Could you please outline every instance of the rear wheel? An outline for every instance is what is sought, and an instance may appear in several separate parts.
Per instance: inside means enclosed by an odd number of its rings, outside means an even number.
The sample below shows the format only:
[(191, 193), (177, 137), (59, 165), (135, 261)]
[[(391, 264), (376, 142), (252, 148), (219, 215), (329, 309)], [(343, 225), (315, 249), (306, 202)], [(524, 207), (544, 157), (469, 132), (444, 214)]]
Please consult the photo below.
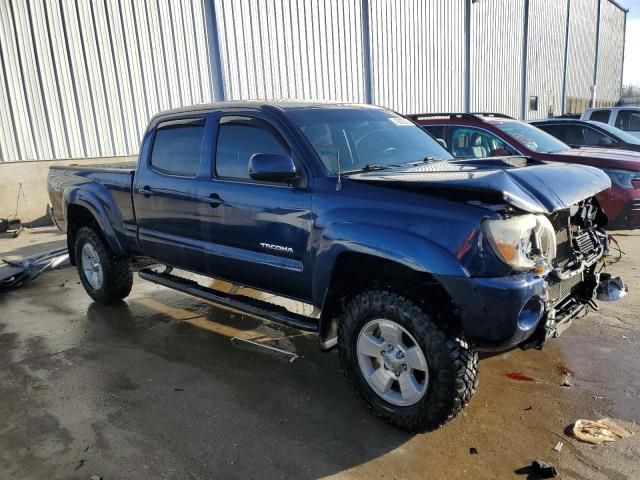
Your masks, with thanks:
[(477, 353), (469, 349), (466, 343), (445, 333), (436, 326), (427, 313), (413, 302), (399, 295), (385, 291), (366, 291), (353, 298), (346, 307), (339, 324), (339, 348), (342, 367), (347, 379), (361, 399), (374, 415), (405, 430), (415, 432), (433, 430), (455, 417), (469, 401), (477, 386)]
[(104, 304), (113, 303), (123, 299), (129, 295), (133, 282), (133, 274), (128, 258), (114, 255), (99, 234), (89, 227), (83, 227), (76, 233), (75, 254), (77, 268), (81, 281), (86, 291), (94, 301)]

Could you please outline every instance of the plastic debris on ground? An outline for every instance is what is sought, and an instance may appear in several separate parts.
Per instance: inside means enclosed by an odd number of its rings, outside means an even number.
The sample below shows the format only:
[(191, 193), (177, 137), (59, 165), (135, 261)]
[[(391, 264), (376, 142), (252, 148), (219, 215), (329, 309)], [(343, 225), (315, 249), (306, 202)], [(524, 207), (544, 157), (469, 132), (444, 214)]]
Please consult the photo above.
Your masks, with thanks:
[(68, 252), (66, 248), (34, 255), (18, 261), (2, 259), (6, 265), (0, 267), (0, 292), (11, 290), (20, 287), (36, 278), (42, 273), (48, 270), (62, 268), (66, 267), (70, 264)]
[(620, 439), (630, 437), (634, 433), (619, 425), (610, 418), (605, 418), (597, 421), (587, 420), (577, 420), (574, 424), (572, 428), (573, 435), (579, 440), (590, 444), (599, 445), (608, 442), (614, 442)]
[(564, 442), (559, 442), (554, 446), (553, 450), (559, 452), (562, 450), (564, 444), (562, 443)]
[(544, 462), (539, 460), (534, 460), (531, 465), (532, 471), (535, 474), (539, 476), (539, 478), (553, 478), (557, 477), (557, 472), (555, 467)]

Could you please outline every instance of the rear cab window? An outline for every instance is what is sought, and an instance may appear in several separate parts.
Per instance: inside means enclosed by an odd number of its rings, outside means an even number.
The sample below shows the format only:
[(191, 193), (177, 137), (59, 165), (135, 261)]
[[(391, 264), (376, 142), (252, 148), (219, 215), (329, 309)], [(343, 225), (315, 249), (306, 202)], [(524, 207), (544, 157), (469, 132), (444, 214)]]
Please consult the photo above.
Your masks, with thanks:
[(199, 171), (205, 130), (205, 118), (188, 118), (186, 119), (179, 119), (162, 122), (157, 126), (153, 144), (150, 163), (153, 170), (166, 174), (180, 176), (193, 177), (197, 175)]
[(591, 112), (589, 119), (591, 120), (600, 122), (605, 123), (609, 123), (610, 116), (611, 112), (612, 111), (608, 109), (605, 109), (601, 110), (595, 110)]

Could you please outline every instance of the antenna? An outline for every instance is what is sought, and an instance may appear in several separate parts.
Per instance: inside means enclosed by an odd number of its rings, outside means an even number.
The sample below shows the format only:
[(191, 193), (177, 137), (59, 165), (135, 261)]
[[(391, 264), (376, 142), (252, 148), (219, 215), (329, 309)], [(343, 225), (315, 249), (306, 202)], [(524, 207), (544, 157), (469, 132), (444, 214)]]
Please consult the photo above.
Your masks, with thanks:
[(336, 191), (340, 191), (342, 189), (341, 172), (340, 152), (339, 149), (336, 149), (337, 155), (337, 178)]

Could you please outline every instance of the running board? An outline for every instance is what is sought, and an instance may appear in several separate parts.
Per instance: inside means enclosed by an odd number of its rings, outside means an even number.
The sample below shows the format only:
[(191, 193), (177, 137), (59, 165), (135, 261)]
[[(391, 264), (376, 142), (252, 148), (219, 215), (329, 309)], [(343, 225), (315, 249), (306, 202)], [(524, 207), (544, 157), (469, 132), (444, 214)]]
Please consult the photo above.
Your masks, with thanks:
[(314, 332), (319, 332), (319, 320), (291, 312), (284, 307), (242, 295), (229, 294), (202, 286), (196, 282), (188, 279), (167, 273), (160, 273), (147, 269), (139, 270), (139, 277), (152, 282), (226, 307), (235, 309), (253, 316), (290, 327), (305, 331)]

